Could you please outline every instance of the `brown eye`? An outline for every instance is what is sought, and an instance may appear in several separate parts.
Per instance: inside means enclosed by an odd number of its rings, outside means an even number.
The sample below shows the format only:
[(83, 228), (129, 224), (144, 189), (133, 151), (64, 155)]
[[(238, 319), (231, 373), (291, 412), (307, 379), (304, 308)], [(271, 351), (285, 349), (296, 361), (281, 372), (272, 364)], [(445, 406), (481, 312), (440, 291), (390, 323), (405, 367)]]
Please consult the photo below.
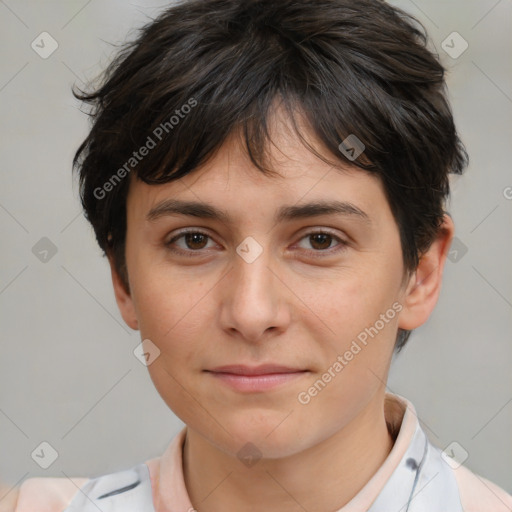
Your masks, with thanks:
[(201, 255), (203, 249), (207, 249), (208, 241), (212, 239), (208, 234), (198, 231), (189, 231), (185, 232), (182, 232), (174, 237), (164, 244), (169, 250), (178, 254), (187, 255)]
[(324, 233), (313, 234), (309, 235), (310, 242), (313, 248), (320, 250), (324, 250), (329, 248), (333, 239), (331, 235)]
[(187, 233), (183, 235), (186, 246), (190, 249), (196, 249), (194, 250), (202, 249), (205, 247), (208, 237), (208, 236), (201, 233)]
[[(300, 241), (298, 245), (312, 255), (318, 257), (331, 255), (345, 249), (347, 244), (344, 240), (330, 233), (322, 231), (317, 231), (305, 235)], [(304, 241), (306, 241), (309, 247), (304, 246)]]

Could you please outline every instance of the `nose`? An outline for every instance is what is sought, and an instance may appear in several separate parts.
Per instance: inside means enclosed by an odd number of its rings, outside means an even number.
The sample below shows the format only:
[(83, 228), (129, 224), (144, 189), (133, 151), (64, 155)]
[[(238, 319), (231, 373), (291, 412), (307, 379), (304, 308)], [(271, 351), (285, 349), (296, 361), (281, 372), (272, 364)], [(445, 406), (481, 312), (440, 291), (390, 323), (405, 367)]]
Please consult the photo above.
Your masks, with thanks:
[(287, 289), (273, 270), (268, 252), (264, 251), (254, 261), (250, 262), (236, 254), (234, 258), (233, 266), (225, 278), (221, 289), (220, 310), (219, 316), (222, 328), (231, 335), (252, 343), (256, 343), (277, 335), (285, 331), (290, 321), (290, 313), (286, 298)]

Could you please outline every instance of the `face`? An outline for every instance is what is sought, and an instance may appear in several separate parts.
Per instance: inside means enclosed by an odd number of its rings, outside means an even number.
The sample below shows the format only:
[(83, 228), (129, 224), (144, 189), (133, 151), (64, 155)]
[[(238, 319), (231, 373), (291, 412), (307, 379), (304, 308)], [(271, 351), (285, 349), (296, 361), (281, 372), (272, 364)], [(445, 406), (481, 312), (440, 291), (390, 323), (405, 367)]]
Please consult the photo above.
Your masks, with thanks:
[[(252, 442), (269, 458), (282, 457), (310, 448), (350, 424), (383, 389), (407, 292), (402, 280), (404, 273), (399, 233), (378, 177), (352, 167), (334, 168), (316, 157), (302, 145), (285, 120), (276, 120), (272, 130), (271, 163), (280, 176), (265, 176), (252, 165), (235, 137), (229, 139), (208, 164), (176, 182), (154, 186), (133, 179), (127, 201), (126, 260), (131, 294), (126, 294), (115, 279), (116, 296), (126, 322), (157, 346), (161, 354), (148, 366), (153, 383), (168, 406), (191, 428), (226, 453), (236, 454), (245, 443)], [(219, 217), (198, 208), (179, 213), (184, 202), (198, 202), (222, 213)], [(337, 211), (317, 211), (304, 205), (338, 203)]]

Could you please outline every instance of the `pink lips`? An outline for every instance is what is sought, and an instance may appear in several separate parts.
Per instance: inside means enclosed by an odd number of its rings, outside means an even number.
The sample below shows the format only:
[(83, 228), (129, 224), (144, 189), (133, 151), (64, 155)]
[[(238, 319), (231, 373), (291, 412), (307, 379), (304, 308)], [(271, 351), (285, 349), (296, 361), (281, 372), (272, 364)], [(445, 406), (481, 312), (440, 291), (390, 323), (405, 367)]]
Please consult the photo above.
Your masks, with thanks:
[(262, 365), (253, 367), (242, 365), (228, 365), (215, 368), (211, 370), (207, 370), (212, 376), (227, 385), (238, 391), (245, 392), (261, 392), (269, 390), (290, 382), (306, 374), (308, 370), (303, 370), (277, 365)]

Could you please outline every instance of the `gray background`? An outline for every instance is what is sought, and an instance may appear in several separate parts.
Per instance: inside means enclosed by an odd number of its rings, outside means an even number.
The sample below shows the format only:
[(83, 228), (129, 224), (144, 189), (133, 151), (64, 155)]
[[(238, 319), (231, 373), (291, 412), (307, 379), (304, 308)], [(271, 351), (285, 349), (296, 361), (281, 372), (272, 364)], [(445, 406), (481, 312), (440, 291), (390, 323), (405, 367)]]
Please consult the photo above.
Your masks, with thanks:
[[(156, 393), (145, 367), (132, 355), (140, 336), (124, 325), (115, 303), (107, 262), (101, 256), (91, 230), (81, 214), (71, 170), (72, 155), (87, 132), (89, 122), (70, 93), (71, 86), (94, 78), (108, 62), (113, 48), (107, 42), (119, 43), (167, 4), (163, 2), (0, 0), (0, 35), (2, 46), (0, 77), (1, 160), (0, 187), (1, 264), (0, 269), (1, 354), (0, 363), (0, 480), (12, 486), (34, 476), (94, 476), (128, 467), (162, 453), (182, 425)], [(465, 176), (454, 180), (450, 209), (456, 224), (458, 241), (447, 264), (440, 304), (426, 325), (417, 330), (393, 366), (388, 388), (411, 399), (432, 441), (443, 449), (455, 440), (469, 455), (465, 463), (469, 468), (512, 492), (512, 396), (511, 367), (512, 287), (511, 186), (510, 157), (512, 101), (511, 68), (512, 1), (508, 0), (394, 1), (423, 22), (448, 70), (449, 93), (459, 131), (472, 159)], [(59, 453), (54, 463), (46, 470), (37, 466), (30, 454), (45, 440)], [(456, 59), (447, 55), (440, 44), (455, 30), (470, 44), (467, 50)], [(45, 60), (30, 47), (43, 30), (50, 33), (60, 46)], [(42, 262), (31, 249), (45, 236), (56, 246), (56, 254)]]

